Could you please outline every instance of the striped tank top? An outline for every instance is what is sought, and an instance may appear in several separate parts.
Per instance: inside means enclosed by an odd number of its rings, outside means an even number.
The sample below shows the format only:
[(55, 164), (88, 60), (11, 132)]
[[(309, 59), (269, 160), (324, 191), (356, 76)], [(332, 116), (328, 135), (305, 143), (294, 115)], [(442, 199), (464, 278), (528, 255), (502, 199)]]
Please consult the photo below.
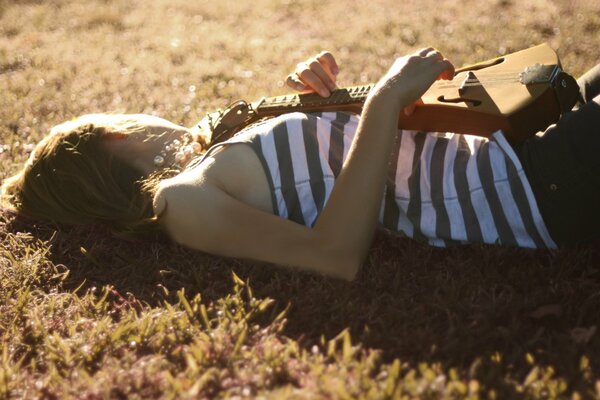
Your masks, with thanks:
[[(543, 221), (531, 188), (517, 156), (500, 131), (488, 138), (466, 135), (399, 130), (388, 174), (379, 220), (384, 227), (405, 236), (439, 247), (460, 243), (483, 243), (535, 248), (556, 248)], [(254, 150), (263, 165), (270, 188), (275, 212), (278, 216), (312, 227), (327, 202), (335, 181), (342, 168), (358, 125), (359, 117), (353, 114), (337, 112), (311, 114), (291, 113), (251, 126), (222, 144), (246, 143)]]

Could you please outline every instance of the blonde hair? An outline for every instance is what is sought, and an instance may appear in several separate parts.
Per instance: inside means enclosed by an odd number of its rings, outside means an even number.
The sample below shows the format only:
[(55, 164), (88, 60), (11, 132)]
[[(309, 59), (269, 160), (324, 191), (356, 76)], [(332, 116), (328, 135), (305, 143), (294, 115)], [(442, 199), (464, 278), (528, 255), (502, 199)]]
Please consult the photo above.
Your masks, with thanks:
[(144, 128), (134, 117), (120, 114), (89, 114), (56, 126), (51, 131), (44, 139), (39, 142), (23, 167), (17, 174), (5, 180), (0, 191), (2, 204), (30, 217), (61, 223), (73, 224), (104, 223), (123, 233), (147, 232), (157, 230), (158, 226), (152, 210), (152, 188), (156, 180), (144, 181), (142, 172), (111, 155), (103, 143), (107, 135), (112, 133), (127, 134)]

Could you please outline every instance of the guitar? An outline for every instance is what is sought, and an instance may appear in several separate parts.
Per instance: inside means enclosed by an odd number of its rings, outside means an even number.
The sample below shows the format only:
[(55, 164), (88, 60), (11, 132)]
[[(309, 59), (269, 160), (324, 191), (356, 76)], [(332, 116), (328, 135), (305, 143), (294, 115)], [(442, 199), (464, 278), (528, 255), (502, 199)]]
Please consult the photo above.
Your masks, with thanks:
[[(501, 129), (508, 141), (516, 144), (556, 122), (561, 114), (572, 109), (579, 96), (579, 90), (576, 80), (562, 70), (558, 56), (546, 43), (531, 48), (458, 69), (451, 81), (436, 81), (422, 97), (423, 104), (418, 105), (410, 116), (401, 113), (399, 117), (399, 128), (412, 130), (450, 132), (477, 135), (487, 137)], [(194, 128), (211, 132), (211, 142), (215, 144), (228, 139), (244, 127), (259, 120), (290, 112), (349, 111), (359, 114), (373, 84), (356, 86), (334, 90), (327, 99), (315, 93), (295, 94), (263, 98), (251, 104), (241, 101), (231, 104), (227, 109), (209, 114)]]

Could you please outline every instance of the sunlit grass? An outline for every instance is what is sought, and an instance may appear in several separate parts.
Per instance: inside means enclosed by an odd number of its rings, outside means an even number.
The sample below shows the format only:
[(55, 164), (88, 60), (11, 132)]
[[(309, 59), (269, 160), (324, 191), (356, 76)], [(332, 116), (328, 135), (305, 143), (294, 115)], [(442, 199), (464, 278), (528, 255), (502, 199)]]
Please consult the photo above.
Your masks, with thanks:
[[(438, 250), (379, 232), (369, 258), (355, 282), (344, 283), (309, 274), (199, 254), (163, 241), (126, 242), (98, 226), (63, 229), (14, 217), (2, 211), (0, 225), (0, 398), (201, 398), (222, 397), (307, 398), (559, 398), (600, 396), (598, 365), (600, 343), (596, 330), (600, 323), (600, 258), (595, 244), (553, 252), (474, 246)], [(0, 0), (0, 179), (14, 173), (33, 145), (55, 124), (87, 112), (150, 112), (189, 126), (204, 114), (241, 97), (247, 100), (283, 93), (282, 81), (298, 61), (325, 48), (335, 53), (342, 67), (341, 85), (375, 81), (395, 56), (427, 45), (438, 47), (459, 66), (546, 42), (558, 50), (566, 70), (577, 75), (598, 61), (600, 12), (595, 1), (500, 0), (491, 2), (362, 0), (344, 2), (259, 0), (254, 2), (156, 0), (18, 1)]]

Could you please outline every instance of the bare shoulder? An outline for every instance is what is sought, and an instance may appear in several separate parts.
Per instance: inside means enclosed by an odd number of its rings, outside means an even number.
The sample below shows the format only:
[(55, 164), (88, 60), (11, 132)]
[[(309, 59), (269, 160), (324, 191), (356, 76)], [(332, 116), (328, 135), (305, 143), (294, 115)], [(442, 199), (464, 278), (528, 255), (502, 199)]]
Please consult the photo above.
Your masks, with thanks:
[(198, 192), (203, 190), (200, 179), (196, 182), (184, 174), (180, 174), (172, 178), (161, 181), (155, 194), (153, 200), (153, 206), (155, 215), (161, 218), (165, 215), (169, 204), (176, 203), (180, 204), (186, 200), (186, 192), (188, 195), (194, 192)]
[(154, 197), (153, 202), (154, 211), (158, 218), (160, 223), (172, 239), (181, 244), (191, 246), (200, 250), (211, 251), (209, 232), (218, 233), (219, 219), (222, 214), (218, 209), (220, 202), (219, 197), (221, 190), (209, 181), (205, 180), (192, 181), (184, 178), (167, 180), (161, 183)]
[(231, 145), (207, 157), (198, 165), (160, 183), (153, 200), (154, 211), (161, 224), (172, 239), (179, 243), (210, 252), (218, 251), (219, 236), (228, 236), (234, 227), (235, 216), (239, 209), (247, 207), (271, 212), (272, 208), (269, 188), (262, 166), (247, 145)]
[(161, 185), (158, 189), (154, 195), (153, 200), (153, 210), (155, 215), (160, 218), (164, 213), (166, 209), (167, 202), (166, 200), (168, 189)]
[(231, 161), (231, 157), (223, 159), (224, 155), (230, 154), (237, 146), (232, 146), (216, 152), (205, 159), (202, 163), (171, 178), (161, 181), (153, 199), (154, 213), (161, 219), (165, 218), (167, 220), (184, 212), (190, 213), (193, 209), (195, 216), (203, 207), (203, 202), (210, 202), (215, 195), (226, 186), (234, 186), (236, 182), (230, 182), (235, 175), (230, 171), (235, 170), (235, 158)]

